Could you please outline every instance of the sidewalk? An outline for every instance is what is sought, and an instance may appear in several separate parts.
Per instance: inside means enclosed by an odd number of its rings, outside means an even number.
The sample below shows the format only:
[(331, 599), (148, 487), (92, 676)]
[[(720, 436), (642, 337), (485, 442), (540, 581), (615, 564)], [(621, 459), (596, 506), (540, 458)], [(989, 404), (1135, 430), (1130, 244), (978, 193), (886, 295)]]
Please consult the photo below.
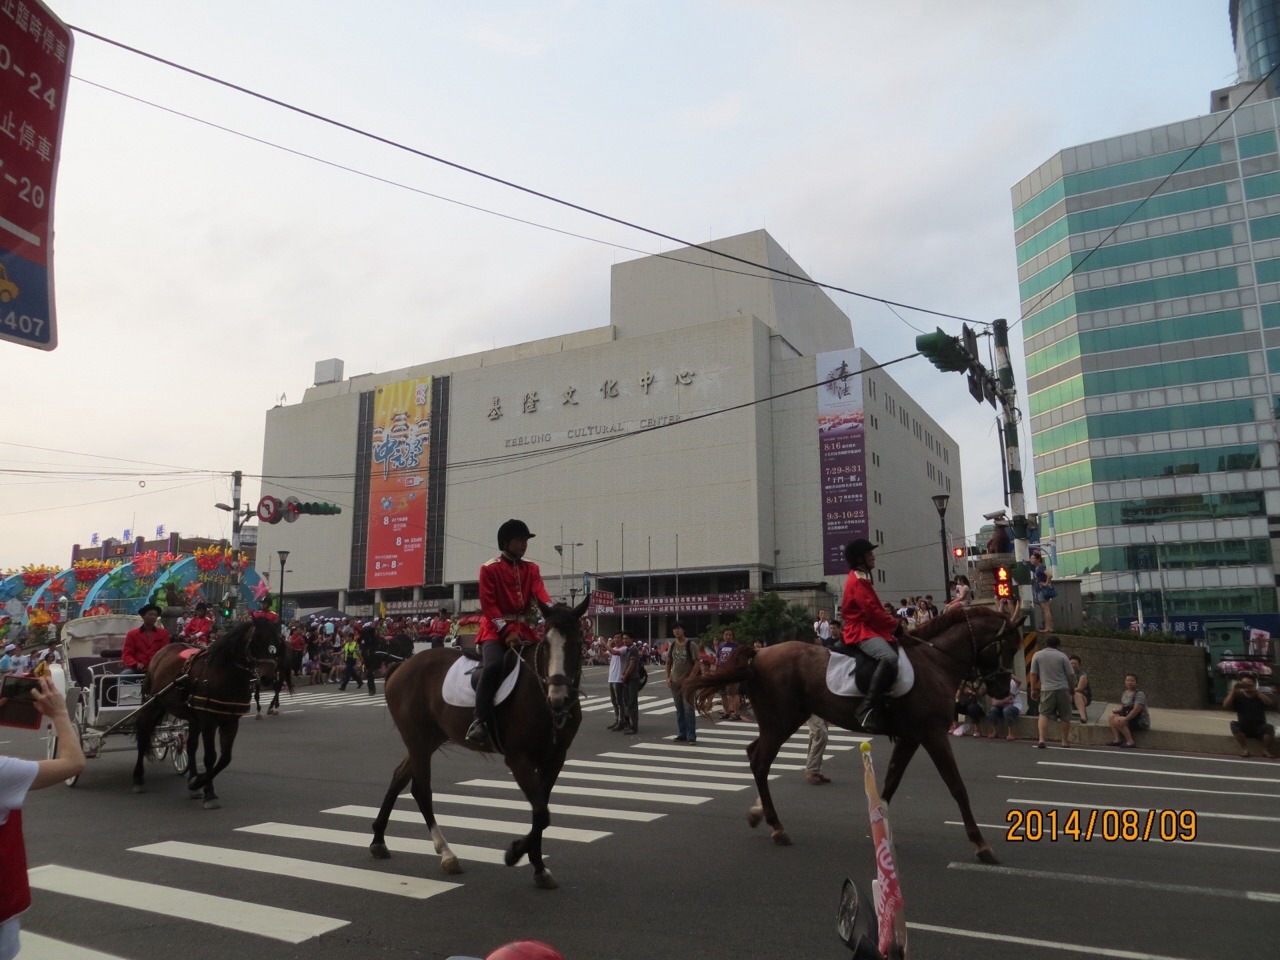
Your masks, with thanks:
[[(1239, 755), (1239, 747), (1229, 732), (1229, 724), (1235, 717), (1234, 712), (1219, 708), (1215, 709), (1191, 710), (1150, 708), (1151, 726), (1149, 730), (1135, 734), (1135, 741), (1140, 749), (1228, 755)], [(1112, 710), (1118, 708), (1118, 703), (1093, 702), (1088, 710), (1089, 724), (1071, 723), (1070, 743), (1084, 745), (1107, 745), (1113, 739), (1107, 720)], [(1038, 717), (1021, 717), (1017, 722), (1016, 734), (1021, 738), (1035, 740), (1038, 736), (1037, 729)], [(1252, 756), (1262, 756), (1261, 741), (1249, 740), (1249, 749)], [(1048, 742), (1058, 741), (1057, 724), (1051, 721)]]

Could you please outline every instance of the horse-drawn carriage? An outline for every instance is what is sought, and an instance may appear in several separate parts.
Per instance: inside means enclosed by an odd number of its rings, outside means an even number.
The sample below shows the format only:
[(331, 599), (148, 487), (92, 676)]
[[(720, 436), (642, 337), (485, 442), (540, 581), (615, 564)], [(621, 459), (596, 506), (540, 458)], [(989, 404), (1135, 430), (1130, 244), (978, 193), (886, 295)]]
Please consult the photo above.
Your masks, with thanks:
[[(70, 719), (86, 757), (92, 759), (105, 750), (136, 750), (135, 718), (144, 703), (142, 675), (122, 675), (120, 652), (126, 633), (143, 622), (140, 617), (131, 615), (106, 615), (71, 620), (61, 630), (61, 649), (63, 664), (62, 686)], [(186, 723), (166, 718), (154, 731), (147, 754), (159, 763), (171, 757), (175, 771), (181, 774), (187, 771)], [(50, 758), (56, 755), (57, 737), (50, 728), (47, 751)], [(108, 738), (119, 738), (120, 746), (107, 746)], [(76, 786), (77, 776), (67, 779), (68, 786)]]

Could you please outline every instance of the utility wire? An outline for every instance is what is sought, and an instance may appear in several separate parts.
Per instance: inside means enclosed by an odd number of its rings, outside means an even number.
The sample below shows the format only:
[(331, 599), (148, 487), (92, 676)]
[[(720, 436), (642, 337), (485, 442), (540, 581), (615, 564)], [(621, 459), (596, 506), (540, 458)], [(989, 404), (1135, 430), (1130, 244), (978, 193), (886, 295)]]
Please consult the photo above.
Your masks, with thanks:
[(830, 284), (718, 250), (573, 202), (417, 148), (184, 65), (77, 26), (71, 25), (71, 29), (83, 35), (204, 80), (356, 135), (450, 168), (602, 220), (719, 257), (784, 278), (847, 294), (859, 298), (948, 319), (971, 322), (968, 318), (895, 301)]
[(1063, 283), (1082, 268), (1098, 250), (1114, 237), (1121, 227), (1128, 223), (1213, 137), (1240, 108), (1245, 105), (1257, 90), (1280, 69), (1280, 60), (1266, 73), (1243, 98), (1222, 119), (1156, 186), (1077, 263), (1060, 279), (1039, 297), (1031, 307), (1022, 313), (1018, 320), (1009, 326), (1010, 331), (1032, 315)]

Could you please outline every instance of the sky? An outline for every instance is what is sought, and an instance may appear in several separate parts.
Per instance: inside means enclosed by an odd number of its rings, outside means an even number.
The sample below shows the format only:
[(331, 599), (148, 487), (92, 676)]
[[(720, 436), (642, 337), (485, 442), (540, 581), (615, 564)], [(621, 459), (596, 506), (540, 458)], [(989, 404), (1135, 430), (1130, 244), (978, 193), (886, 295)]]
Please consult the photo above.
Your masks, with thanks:
[[(695, 243), (765, 227), (815, 280), (981, 321), (1019, 316), (1009, 188), (1062, 148), (1208, 113), (1210, 91), (1236, 79), (1226, 0), (929, 0), (790, 0), (647, 0), (445, 3), (428, 0), (225, 0), (213, 5), (153, 0), (56, 0), (50, 6), (66, 23), (431, 154)], [(301, 399), (319, 359), (342, 358), (349, 377), (608, 324), (610, 265), (677, 246), (346, 132), (77, 33), (56, 188), (53, 243), (59, 347), (47, 353), (0, 341), (0, 570), (29, 563), (68, 564), (72, 544), (134, 532), (229, 537), (230, 471), (261, 472), (265, 410)], [(962, 375), (940, 373), (921, 357), (890, 371), (960, 444), (968, 531), (1003, 500), (993, 410), (969, 400)], [(914, 337), (940, 321), (839, 293), (831, 296), (851, 318), (856, 342), (881, 362), (914, 352)], [(1017, 384), (1026, 395), (1020, 336), (1013, 336)]]

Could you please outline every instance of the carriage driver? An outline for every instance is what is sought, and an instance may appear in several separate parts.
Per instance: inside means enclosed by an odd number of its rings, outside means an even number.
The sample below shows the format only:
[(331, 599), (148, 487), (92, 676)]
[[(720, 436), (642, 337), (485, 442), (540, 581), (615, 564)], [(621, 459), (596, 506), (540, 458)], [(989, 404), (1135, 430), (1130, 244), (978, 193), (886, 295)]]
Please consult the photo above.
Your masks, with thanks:
[(163, 626), (156, 624), (162, 612), (160, 607), (152, 603), (148, 603), (138, 610), (143, 619), (143, 624), (127, 632), (123, 645), (121, 656), (124, 666), (121, 674), (145, 674), (151, 660), (159, 650), (170, 642), (170, 636)]
[(859, 721), (864, 730), (871, 733), (885, 732), (883, 712), (885, 697), (896, 676), (898, 653), (892, 639), (900, 630), (899, 621), (885, 610), (872, 585), (872, 571), (875, 566), (875, 544), (865, 539), (857, 539), (846, 545), (843, 556), (851, 569), (843, 590), (841, 613), (843, 628), (842, 643), (835, 647), (848, 655), (861, 653), (878, 661), (871, 678)]
[(520, 642), (536, 643), (539, 639), (536, 629), (539, 613), (534, 601), (551, 602), (536, 564), (523, 560), (530, 539), (534, 537), (525, 522), (510, 518), (499, 527), (497, 538), (501, 552), (499, 556), (484, 563), (479, 572), (479, 591), (482, 619), (476, 639), (482, 658), (481, 673), (476, 692), (475, 718), (466, 734), (466, 740), (481, 746), (495, 745), (493, 699), (502, 680), (502, 665), (507, 647)]

